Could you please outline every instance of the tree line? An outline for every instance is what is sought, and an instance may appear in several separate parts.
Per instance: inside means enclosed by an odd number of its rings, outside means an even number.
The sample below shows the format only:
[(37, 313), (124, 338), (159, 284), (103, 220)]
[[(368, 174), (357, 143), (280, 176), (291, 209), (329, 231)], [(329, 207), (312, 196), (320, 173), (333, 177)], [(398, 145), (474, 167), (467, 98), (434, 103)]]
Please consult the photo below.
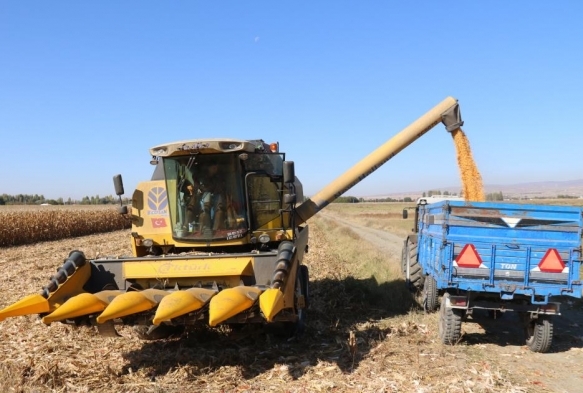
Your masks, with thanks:
[[(388, 197), (384, 198), (369, 198), (365, 199), (352, 196), (342, 196), (333, 201), (336, 203), (348, 203), (371, 202), (412, 202), (415, 200), (408, 196), (403, 198), (397, 199)], [(457, 198), (458, 194), (454, 192), (435, 190), (431, 190), (422, 192), (422, 197), (427, 197), (440, 195), (441, 196), (453, 196)], [(487, 193), (485, 196), (486, 201), (504, 201), (504, 196), (501, 191), (499, 192)], [(463, 196), (461, 193), (459, 196)]]
[[(110, 195), (101, 198), (99, 195), (91, 196), (85, 196), (80, 200), (76, 200), (69, 197), (66, 201), (62, 198), (54, 199), (47, 199), (41, 194), (22, 194), (14, 195), (2, 194), (0, 197), (0, 205), (39, 205), (43, 204), (56, 205), (72, 205), (76, 204), (85, 205), (94, 205), (117, 204), (119, 203), (119, 197)], [(123, 198), (123, 203), (126, 204), (129, 202), (129, 198)]]

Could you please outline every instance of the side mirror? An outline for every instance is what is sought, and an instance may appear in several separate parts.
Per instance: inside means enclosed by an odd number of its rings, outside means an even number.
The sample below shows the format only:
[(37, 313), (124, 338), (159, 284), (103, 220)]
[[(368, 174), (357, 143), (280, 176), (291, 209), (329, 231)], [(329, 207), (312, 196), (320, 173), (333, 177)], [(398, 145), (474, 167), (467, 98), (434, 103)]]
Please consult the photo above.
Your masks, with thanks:
[(294, 162), (292, 161), (284, 161), (283, 164), (283, 173), (284, 183), (289, 184), (294, 182), (295, 180), (295, 175)]
[(120, 206), (118, 208), (118, 212), (123, 215), (125, 215), (129, 212), (127, 206), (123, 206), (122, 197), (123, 193), (124, 195), (124, 190), (122, 178), (121, 174), (118, 174), (113, 177), (114, 186), (116, 194), (117, 196), (118, 194)]
[(116, 195), (120, 196), (124, 194), (124, 190), (122, 178), (121, 174), (118, 174), (113, 177), (114, 186), (116, 194)]
[(408, 211), (407, 209), (403, 209), (403, 214), (402, 212), (403, 218), (403, 219), (407, 219), (408, 217)]

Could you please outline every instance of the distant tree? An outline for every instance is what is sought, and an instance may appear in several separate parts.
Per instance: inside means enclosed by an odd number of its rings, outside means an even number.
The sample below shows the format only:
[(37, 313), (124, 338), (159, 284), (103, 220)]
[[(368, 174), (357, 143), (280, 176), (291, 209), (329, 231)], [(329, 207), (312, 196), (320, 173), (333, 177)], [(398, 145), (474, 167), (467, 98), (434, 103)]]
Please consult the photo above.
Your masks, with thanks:
[(403, 200), (403, 202), (413, 202), (412, 198), (410, 197), (404, 197)]
[(357, 198), (353, 196), (341, 196), (335, 200), (335, 202), (340, 203), (357, 203), (361, 201)]
[(501, 191), (499, 192), (490, 193), (486, 194), (486, 200), (489, 201), (503, 201), (504, 199), (503, 193)]
[(6, 203), (3, 197), (1, 195), (0, 197), (0, 205), (5, 205)]

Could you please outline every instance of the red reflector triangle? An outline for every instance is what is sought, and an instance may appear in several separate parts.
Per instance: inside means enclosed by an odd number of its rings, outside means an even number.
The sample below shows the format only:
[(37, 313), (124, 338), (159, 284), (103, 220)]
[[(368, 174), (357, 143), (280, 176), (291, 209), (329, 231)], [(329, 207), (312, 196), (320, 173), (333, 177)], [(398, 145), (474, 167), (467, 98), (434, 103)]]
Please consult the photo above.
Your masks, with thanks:
[(467, 244), (462, 250), (458, 256), (456, 261), (459, 267), (474, 268), (478, 268), (483, 263), (473, 244)]
[(545, 255), (542, 259), (538, 266), (541, 271), (546, 272), (559, 273), (563, 271), (565, 265), (559, 254), (557, 250), (553, 248), (547, 250)]

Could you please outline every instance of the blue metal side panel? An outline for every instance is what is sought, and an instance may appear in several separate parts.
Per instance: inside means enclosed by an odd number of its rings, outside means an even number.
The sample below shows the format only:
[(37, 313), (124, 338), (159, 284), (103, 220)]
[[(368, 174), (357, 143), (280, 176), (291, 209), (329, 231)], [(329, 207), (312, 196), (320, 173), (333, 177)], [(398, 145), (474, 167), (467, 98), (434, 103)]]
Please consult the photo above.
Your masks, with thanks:
[[(505, 293), (544, 297), (562, 295), (581, 297), (580, 269), (581, 263), (581, 240), (583, 224), (582, 211), (580, 207), (476, 202), (445, 201), (419, 207), (419, 261), (425, 272), (435, 277), (441, 289), (452, 288), (475, 291)], [(556, 249), (568, 268), (562, 273), (546, 273), (538, 271), (537, 267), (550, 248)], [(480, 266), (471, 268), (456, 266), (456, 260), (466, 244), (472, 244), (482, 262)]]

